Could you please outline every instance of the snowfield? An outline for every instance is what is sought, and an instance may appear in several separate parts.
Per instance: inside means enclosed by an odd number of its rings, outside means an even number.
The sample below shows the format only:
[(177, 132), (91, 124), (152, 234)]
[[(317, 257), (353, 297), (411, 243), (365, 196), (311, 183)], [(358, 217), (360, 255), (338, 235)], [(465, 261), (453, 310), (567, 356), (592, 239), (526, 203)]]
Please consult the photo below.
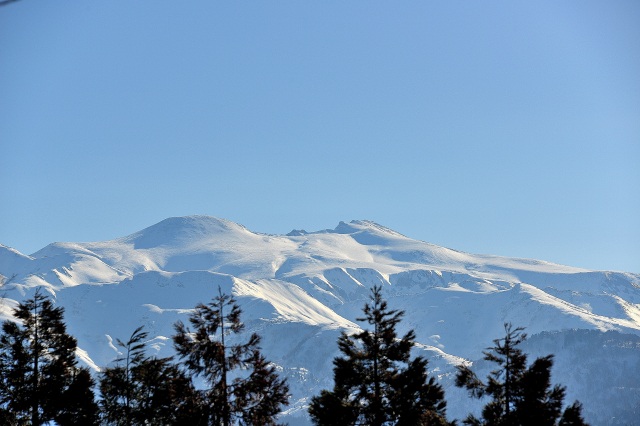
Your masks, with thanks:
[[(234, 222), (205, 216), (170, 218), (132, 235), (110, 241), (85, 243), (54, 243), (29, 256), (0, 244), (0, 273), (7, 282), (0, 291), (0, 318), (7, 319), (18, 302), (32, 295), (35, 287), (44, 286), (64, 310), (69, 331), (79, 340), (79, 358), (97, 372), (116, 357), (115, 338), (126, 339), (136, 327), (144, 324), (151, 337), (150, 347), (160, 356), (172, 355), (171, 337), (176, 320), (186, 320), (187, 314), (198, 302), (208, 302), (219, 290), (234, 294), (241, 306), (248, 332), (259, 332), (265, 354), (288, 378), (292, 392), (291, 404), (283, 418), (292, 425), (307, 424), (306, 405), (311, 396), (332, 385), (332, 360), (337, 354), (336, 340), (342, 331), (358, 331), (358, 321), (372, 285), (382, 285), (391, 308), (407, 311), (399, 332), (414, 328), (417, 334), (416, 352), (429, 357), (431, 373), (437, 375), (446, 388), (450, 418), (460, 418), (476, 408), (461, 391), (453, 388), (451, 379), (454, 365), (480, 360), (483, 350), (503, 334), (503, 322), (525, 327), (532, 337), (527, 349), (539, 356), (535, 342), (543, 342), (557, 355), (553, 378), (568, 387), (569, 396), (583, 401), (585, 417), (594, 424), (623, 424), (640, 414), (640, 379), (628, 378), (640, 372), (640, 345), (633, 346), (640, 335), (640, 274), (592, 271), (542, 261), (469, 254), (414, 240), (370, 221), (341, 222), (335, 229), (315, 232), (293, 231), (286, 236), (255, 233)], [(582, 351), (593, 354), (592, 368), (621, 371), (596, 384), (587, 374), (576, 375), (567, 359), (581, 359)], [(604, 404), (592, 387), (609, 387), (619, 404)], [(581, 329), (582, 345), (564, 342)], [(615, 348), (607, 351), (604, 336), (616, 336)]]

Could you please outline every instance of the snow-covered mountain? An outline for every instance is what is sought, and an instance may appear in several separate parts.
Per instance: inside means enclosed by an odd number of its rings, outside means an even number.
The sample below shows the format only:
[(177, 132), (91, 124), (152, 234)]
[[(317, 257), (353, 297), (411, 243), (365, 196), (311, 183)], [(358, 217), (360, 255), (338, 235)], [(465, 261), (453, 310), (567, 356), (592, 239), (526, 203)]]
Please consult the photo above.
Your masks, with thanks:
[[(279, 365), (291, 384), (293, 396), (285, 419), (292, 424), (307, 424), (305, 406), (309, 397), (332, 385), (332, 360), (337, 354), (336, 340), (341, 331), (357, 330), (361, 310), (373, 285), (382, 285), (391, 307), (407, 311), (399, 331), (415, 328), (419, 344), (416, 350), (430, 358), (430, 368), (446, 387), (450, 418), (461, 417), (477, 406), (451, 384), (453, 367), (462, 362), (480, 360), (483, 350), (503, 334), (504, 321), (526, 327), (531, 338), (527, 348), (533, 355), (552, 347), (557, 361), (553, 379), (568, 386), (569, 397), (584, 402), (586, 418), (596, 424), (624, 424), (640, 411), (640, 377), (633, 379), (640, 367), (640, 274), (587, 270), (535, 260), (468, 254), (415, 240), (370, 221), (341, 222), (335, 229), (312, 232), (296, 230), (284, 236), (255, 233), (236, 223), (207, 216), (173, 217), (129, 236), (110, 241), (86, 243), (54, 243), (29, 256), (0, 244), (0, 274), (9, 281), (0, 291), (0, 318), (11, 318), (11, 308), (31, 294), (36, 286), (46, 287), (64, 309), (69, 331), (78, 339), (81, 358), (96, 370), (112, 361), (117, 355), (112, 339), (128, 337), (137, 326), (144, 324), (152, 337), (152, 346), (161, 356), (172, 354), (171, 337), (175, 320), (182, 319), (196, 303), (209, 301), (219, 290), (234, 294), (240, 303), (248, 332), (256, 331), (263, 336), (263, 350), (270, 360)], [(605, 405), (593, 386), (604, 392), (615, 392), (617, 404)], [(589, 369), (576, 369), (573, 360), (581, 359), (589, 352)], [(600, 383), (598, 378), (601, 371), (616, 371)]]

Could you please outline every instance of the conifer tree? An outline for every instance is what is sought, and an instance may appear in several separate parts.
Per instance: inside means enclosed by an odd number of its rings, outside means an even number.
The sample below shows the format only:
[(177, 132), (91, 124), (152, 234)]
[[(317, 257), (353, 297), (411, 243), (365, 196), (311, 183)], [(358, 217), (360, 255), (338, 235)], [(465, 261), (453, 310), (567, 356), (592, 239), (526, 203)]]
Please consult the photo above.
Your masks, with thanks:
[(135, 424), (160, 426), (179, 425), (202, 426), (206, 425), (206, 409), (201, 392), (195, 389), (191, 380), (182, 369), (171, 363), (171, 358), (150, 358), (134, 369), (134, 379), (140, 382), (140, 398), (134, 418)]
[(192, 330), (179, 321), (175, 326), (176, 334), (173, 338), (176, 350), (187, 369), (204, 379), (208, 386), (205, 397), (209, 408), (207, 424), (227, 426), (238, 423), (244, 425), (275, 425), (277, 415), (288, 401), (288, 387), (285, 380), (279, 378), (273, 366), (266, 361), (259, 351), (260, 337), (253, 332), (245, 343), (229, 343), (230, 334), (237, 335), (243, 331), (245, 325), (240, 321), (241, 310), (233, 297), (222, 293), (219, 288), (219, 295), (206, 305), (198, 304), (189, 318)]
[(155, 358), (146, 356), (146, 340), (149, 334), (139, 326), (126, 342), (116, 339), (117, 345), (123, 349), (122, 356), (115, 360), (116, 365), (105, 369), (101, 375), (100, 383), (102, 416), (105, 424), (121, 426), (146, 425), (179, 425), (188, 420), (191, 425), (199, 425), (201, 403), (198, 394), (189, 378), (176, 366), (170, 363), (171, 358)]
[(247, 366), (250, 373), (245, 381), (238, 384), (235, 396), (238, 400), (237, 407), (242, 409), (241, 420), (242, 425), (268, 426), (276, 425), (275, 416), (288, 401), (288, 387), (285, 381), (279, 378), (275, 366), (267, 361), (256, 347), (252, 352), (247, 362)]
[(116, 343), (124, 351), (120, 357), (115, 360), (116, 366), (104, 370), (101, 376), (100, 385), (102, 411), (107, 422), (120, 425), (129, 426), (133, 424), (132, 413), (132, 406), (138, 399), (136, 383), (132, 376), (133, 367), (141, 364), (145, 359), (145, 340), (148, 336), (147, 332), (143, 331), (143, 325), (134, 330), (127, 342), (116, 338)]
[(505, 338), (494, 340), (494, 346), (484, 353), (484, 359), (498, 364), (498, 368), (490, 372), (486, 382), (482, 382), (468, 366), (459, 366), (455, 385), (468, 389), (472, 397), (479, 398), (487, 396), (492, 399), (483, 407), (481, 420), (470, 414), (462, 423), (477, 426), (481, 425), (492, 426), (525, 426), (586, 425), (581, 415), (581, 405), (577, 402), (561, 412), (565, 395), (565, 388), (559, 385), (551, 386), (551, 370), (553, 363), (553, 355), (538, 358), (527, 368), (527, 357), (518, 346), (527, 338), (523, 328), (513, 328), (511, 324), (505, 323)]
[(582, 416), (582, 404), (576, 400), (572, 405), (566, 408), (559, 422), (558, 426), (582, 426), (587, 424)]
[(340, 426), (363, 424), (374, 426), (391, 425), (446, 425), (446, 404), (442, 387), (427, 375), (427, 360), (420, 356), (411, 359), (411, 350), (414, 345), (415, 333), (412, 329), (401, 338), (397, 337), (396, 328), (405, 312), (388, 309), (387, 302), (382, 298), (381, 287), (372, 288), (371, 300), (363, 309), (365, 316), (357, 321), (366, 321), (373, 329), (350, 335), (343, 333), (338, 341), (338, 346), (343, 355), (334, 359), (334, 387), (333, 391), (323, 390), (320, 395), (313, 398), (309, 410), (313, 422), (320, 426), (331, 425)]
[(90, 372), (87, 368), (79, 368), (73, 374), (73, 379), (65, 395), (65, 409), (60, 412), (56, 419), (56, 423), (60, 426), (93, 426), (98, 424), (99, 420), (99, 408), (95, 400), (95, 395), (93, 391), (95, 386), (95, 382)]
[[(93, 383), (88, 372), (78, 367), (75, 353), (77, 345), (76, 340), (66, 332), (66, 326), (63, 320), (64, 308), (54, 307), (50, 299), (37, 289), (33, 298), (19, 304), (15, 310), (14, 315), (22, 324), (6, 320), (2, 325), (2, 333), (0, 337), (0, 372), (2, 379), (0, 386), (0, 406), (2, 410), (2, 416), (9, 419), (8, 424), (15, 423), (19, 424), (26, 423), (37, 426), (53, 421), (61, 425), (70, 424), (95, 424), (97, 409), (92, 389)], [(75, 398), (82, 398), (82, 404), (76, 404)]]

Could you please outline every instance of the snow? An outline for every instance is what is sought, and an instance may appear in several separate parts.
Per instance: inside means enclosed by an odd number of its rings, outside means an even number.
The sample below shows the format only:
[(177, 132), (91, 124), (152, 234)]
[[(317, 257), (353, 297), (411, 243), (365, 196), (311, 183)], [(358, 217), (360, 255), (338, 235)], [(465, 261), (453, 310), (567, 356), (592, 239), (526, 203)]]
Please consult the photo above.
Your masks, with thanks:
[(316, 326), (324, 326), (347, 329), (351, 328), (358, 329), (357, 325), (341, 317), (321, 303), (311, 297), (298, 286), (278, 280), (259, 280), (252, 282), (237, 279), (233, 294), (240, 297), (250, 297), (266, 302), (273, 307), (281, 319), (293, 322), (301, 322)]
[(64, 306), (68, 329), (79, 341), (78, 357), (95, 372), (118, 357), (113, 339), (126, 339), (136, 327), (143, 325), (150, 334), (149, 351), (163, 357), (172, 354), (171, 337), (175, 321), (184, 320), (197, 303), (208, 303), (219, 291), (234, 295), (242, 309), (247, 332), (259, 332), (266, 355), (281, 368), (291, 383), (293, 397), (290, 415), (303, 416), (308, 397), (331, 385), (332, 360), (336, 353), (336, 340), (341, 332), (355, 332), (371, 287), (381, 285), (391, 308), (406, 311), (399, 332), (415, 329), (418, 343), (416, 351), (430, 358), (430, 368), (446, 381), (452, 366), (480, 358), (483, 350), (502, 333), (505, 320), (527, 328), (528, 334), (574, 329), (613, 330), (640, 335), (640, 278), (639, 274), (587, 270), (536, 260), (469, 254), (409, 238), (372, 221), (340, 222), (336, 228), (314, 232), (298, 231), (281, 236), (256, 233), (234, 222), (203, 215), (168, 219), (131, 235), (110, 241), (81, 243), (53, 243), (29, 257), (0, 244), (0, 275), (14, 278), (4, 286), (0, 306), (0, 319), (10, 319), (13, 306), (33, 294), (35, 286), (45, 286), (54, 297), (56, 305)]

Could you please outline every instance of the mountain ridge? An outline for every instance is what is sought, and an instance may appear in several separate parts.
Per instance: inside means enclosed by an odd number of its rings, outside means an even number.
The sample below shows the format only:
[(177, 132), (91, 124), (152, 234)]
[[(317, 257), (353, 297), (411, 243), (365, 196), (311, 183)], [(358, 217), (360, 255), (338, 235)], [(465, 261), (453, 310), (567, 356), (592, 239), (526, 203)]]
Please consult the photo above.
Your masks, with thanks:
[[(477, 360), (491, 340), (500, 337), (504, 321), (527, 327), (530, 334), (581, 329), (603, 332), (611, 330), (640, 336), (640, 273), (594, 271), (537, 260), (465, 253), (412, 239), (367, 219), (339, 223), (333, 230), (297, 231), (284, 235), (256, 233), (237, 223), (208, 216), (170, 217), (133, 234), (111, 240), (85, 243), (51, 243), (29, 257), (0, 244), (0, 274), (10, 280), (2, 287), (0, 318), (12, 319), (11, 308), (31, 294), (35, 287), (44, 287), (66, 311), (69, 329), (77, 337), (84, 362), (96, 370), (115, 358), (111, 340), (128, 336), (135, 327), (144, 324), (154, 341), (154, 350), (159, 355), (171, 355), (172, 324), (200, 302), (207, 302), (219, 289), (235, 296), (243, 309), (247, 330), (261, 333), (266, 354), (292, 382), (293, 400), (287, 415), (304, 420), (308, 397), (331, 385), (329, 380), (338, 334), (359, 329), (357, 319), (372, 287), (380, 285), (392, 308), (406, 311), (400, 330), (416, 329), (418, 351), (431, 359), (431, 369), (444, 381), (450, 380), (455, 364)], [(567, 370), (559, 375), (568, 385), (583, 386)]]
[[(414, 240), (392, 229), (371, 220), (352, 220), (348, 222), (340, 221), (335, 228), (316, 231), (294, 230), (286, 234), (279, 234), (263, 233), (250, 230), (244, 226), (235, 222), (207, 215), (191, 215), (189, 216), (180, 216), (167, 218), (155, 224), (126, 236), (99, 242), (54, 242), (29, 255), (24, 254), (14, 248), (0, 244), (3, 247), (26, 257), (36, 258), (44, 256), (51, 247), (64, 247), (70, 244), (82, 246), (111, 242), (119, 242), (126, 243), (141, 237), (149, 240), (149, 236), (145, 234), (165, 228), (177, 232), (176, 228), (181, 229), (187, 234), (184, 230), (189, 228), (212, 229), (216, 228), (230, 230), (234, 228), (255, 235), (277, 237), (325, 234), (352, 234), (360, 232), (368, 228), (387, 233), (394, 236), (408, 239), (452, 252), (469, 255), (469, 253), (429, 243), (424, 241)], [(473, 255), (487, 258), (510, 259), (526, 262), (541, 263), (558, 266), (568, 266), (536, 259), (512, 257), (496, 255)], [(589, 269), (579, 268), (573, 268), (586, 271)], [(302, 235), (289, 235), (292, 233), (299, 233)], [(167, 239), (161, 239), (165, 244)]]

